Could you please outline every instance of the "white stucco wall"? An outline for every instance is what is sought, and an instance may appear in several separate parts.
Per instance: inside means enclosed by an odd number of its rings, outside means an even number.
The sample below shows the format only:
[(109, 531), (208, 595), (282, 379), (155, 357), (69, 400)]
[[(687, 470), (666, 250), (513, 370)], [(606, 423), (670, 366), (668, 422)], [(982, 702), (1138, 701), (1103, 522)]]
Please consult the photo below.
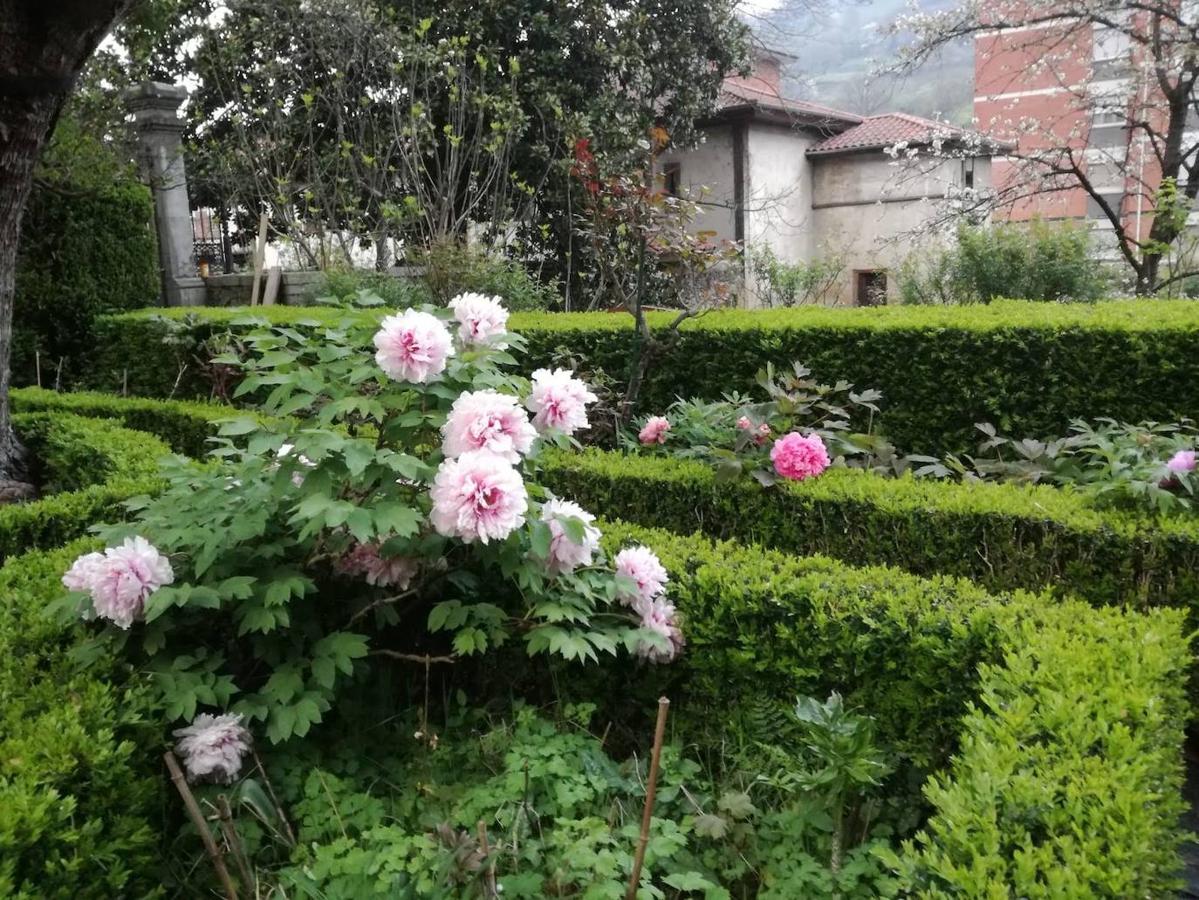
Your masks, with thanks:
[[(896, 163), (880, 152), (811, 158), (815, 228), (821, 243), (841, 255), (844, 265), (837, 292), (837, 303), (854, 304), (855, 271), (886, 270), (889, 301), (897, 298), (896, 273), (904, 259), (923, 248), (931, 249), (952, 238), (952, 233), (928, 233), (926, 224), (942, 210), (947, 195), (962, 184), (960, 160), (924, 161), (917, 165)], [(983, 189), (990, 185), (990, 168), (988, 159), (977, 159), (974, 165), (974, 188)]]
[(732, 126), (716, 125), (705, 129), (705, 139), (694, 149), (664, 153), (659, 159), (659, 171), (669, 164), (678, 164), (680, 168), (681, 196), (700, 201), (701, 213), (693, 225), (695, 231), (714, 231), (720, 239), (735, 240), (735, 234)]
[(807, 261), (811, 256), (816, 235), (813, 217), (810, 166), (804, 152), (817, 141), (803, 132), (782, 126), (753, 123), (748, 129), (747, 142), (745, 217), (746, 250), (768, 245), (780, 260), (791, 263)]

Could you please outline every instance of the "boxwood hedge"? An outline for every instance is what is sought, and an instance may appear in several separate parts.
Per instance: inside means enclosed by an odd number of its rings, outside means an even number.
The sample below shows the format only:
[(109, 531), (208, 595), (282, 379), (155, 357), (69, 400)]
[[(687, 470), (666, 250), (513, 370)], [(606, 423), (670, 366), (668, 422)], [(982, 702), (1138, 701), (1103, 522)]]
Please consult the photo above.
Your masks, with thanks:
[[(1182, 734), (1186, 710), (1182, 685), (1189, 652), (1179, 611), (1094, 610), (1078, 601), (1051, 603), (1033, 595), (992, 596), (956, 578), (923, 579), (887, 568), (856, 569), (823, 558), (799, 559), (773, 551), (605, 522), (608, 546), (635, 541), (655, 546), (672, 574), (672, 593), (686, 619), (688, 652), (664, 677), (679, 702), (734, 712), (762, 696), (784, 702), (795, 693), (842, 689), (853, 704), (876, 716), (884, 738), (919, 764), (942, 762), (951, 746), (961, 750), (924, 789), (933, 813), (924, 831), (890, 860), (913, 893), (925, 896), (1163, 896), (1173, 887), (1178, 861)], [(91, 545), (79, 542), (60, 551), (28, 553), (0, 568), (0, 596), (15, 598), (0, 610), (0, 894), (20, 897), (143, 896), (160, 883), (156, 816), (166, 781), (156, 769), (162, 730), (137, 682), (113, 659), (101, 659), (98, 669), (80, 673), (67, 658), (73, 637), (41, 614), (71, 558)]]
[(950, 574), (969, 578), (991, 590), (1049, 589), (1058, 594), (1074, 594), (1094, 603), (1163, 604), (1186, 606), (1199, 617), (1199, 525), (1188, 518), (1151, 519), (1119, 511), (1092, 509), (1079, 496), (1057, 488), (991, 484), (968, 484), (880, 476), (858, 470), (831, 469), (817, 479), (765, 489), (749, 478), (718, 484), (710, 467), (697, 462), (589, 451), (579, 454), (548, 453), (543, 456), (543, 481), (556, 493), (613, 516), (687, 534), (697, 529), (716, 537), (766, 545), (799, 554), (824, 554), (852, 564), (891, 564), (921, 575)]
[[(1199, 417), (1199, 307), (1187, 301), (1128, 300), (1083, 304), (1055, 304), (1009, 301), (962, 307), (803, 308), (787, 310), (714, 312), (684, 324), (678, 342), (651, 371), (643, 396), (643, 409), (660, 410), (676, 396), (716, 398), (727, 390), (750, 390), (754, 373), (769, 360), (781, 365), (801, 359), (824, 380), (843, 379), (884, 392), (882, 426), (899, 447), (911, 452), (960, 451), (975, 446), (973, 423), (988, 420), (1009, 434), (1040, 436), (1062, 434), (1071, 418), (1109, 416), (1126, 421)], [(181, 396), (204, 396), (209, 389), (167, 323), (172, 321), (192, 338), (204, 339), (248, 314), (246, 309), (181, 309), (144, 311), (108, 316), (99, 321), (91, 358), (71, 370), (86, 373), (82, 386), (166, 397), (174, 390), (181, 364), (188, 364), (178, 387)], [(514, 314), (511, 325), (529, 340), (528, 366), (547, 365), (561, 349), (619, 378), (629, 367), (631, 332), (628, 315), (607, 313), (557, 314)], [(342, 313), (326, 309), (276, 307), (253, 311), (280, 323), (320, 322)], [(659, 325), (670, 315), (650, 316)]]
[(819, 557), (801, 559), (773, 551), (608, 522), (603, 528), (609, 549), (631, 540), (652, 546), (673, 576), (669, 591), (684, 617), (688, 649), (666, 676), (671, 696), (707, 712), (723, 729), (767, 698), (784, 702), (798, 693), (822, 695), (835, 688), (873, 717), (883, 741), (919, 765), (949, 763), (924, 786), (933, 814), (918, 838), (891, 860), (913, 895), (931, 897), (1158, 897), (1170, 894), (1179, 866), (1182, 743), (1188, 712), (1185, 684), (1190, 655), (1182, 610), (1158, 609), (1145, 614), (1028, 594), (989, 595), (968, 582), (950, 578), (923, 579), (885, 567), (854, 568)]
[(33, 548), (54, 548), (85, 533), (89, 525), (118, 516), (122, 501), (154, 489), (157, 484), (157, 461), (170, 454), (170, 449), (154, 435), (124, 428), (114, 422), (61, 413), (20, 413), (14, 417), (14, 426), (32, 452), (47, 494), (41, 499), (28, 503), (0, 506), (0, 560)]
[(59, 578), (77, 555), (95, 547), (86, 539), (56, 550), (33, 552), (7, 561), (0, 574), (0, 896), (28, 900), (159, 896), (161, 879), (157, 872), (162, 829), (163, 781), (157, 770), (160, 729), (149, 715), (146, 692), (113, 657), (101, 654), (94, 668), (82, 673), (69, 654), (79, 637), (45, 615), (45, 607), (63, 592)]

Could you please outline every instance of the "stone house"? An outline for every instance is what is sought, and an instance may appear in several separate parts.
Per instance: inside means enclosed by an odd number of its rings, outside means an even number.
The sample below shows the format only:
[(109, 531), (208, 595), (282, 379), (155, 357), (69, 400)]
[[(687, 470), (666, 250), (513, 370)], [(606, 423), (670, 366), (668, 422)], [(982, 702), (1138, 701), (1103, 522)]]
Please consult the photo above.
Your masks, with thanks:
[[(990, 184), (990, 159), (997, 147), (982, 136), (951, 125), (897, 112), (865, 117), (781, 95), (780, 57), (760, 50), (751, 76), (726, 78), (716, 113), (699, 123), (703, 140), (694, 149), (664, 153), (659, 161), (663, 189), (699, 200), (703, 212), (693, 227), (742, 244), (746, 269), (744, 305), (759, 306), (768, 302), (764, 284), (754, 274), (753, 259), (767, 247), (780, 262), (809, 264), (819, 261), (834, 273), (817, 301), (840, 305), (881, 303), (896, 296), (894, 271), (910, 253), (944, 235), (928, 232), (935, 208), (942, 209), (964, 190), (986, 190)], [(926, 151), (935, 146), (942, 154), (920, 152), (909, 158), (909, 147)]]

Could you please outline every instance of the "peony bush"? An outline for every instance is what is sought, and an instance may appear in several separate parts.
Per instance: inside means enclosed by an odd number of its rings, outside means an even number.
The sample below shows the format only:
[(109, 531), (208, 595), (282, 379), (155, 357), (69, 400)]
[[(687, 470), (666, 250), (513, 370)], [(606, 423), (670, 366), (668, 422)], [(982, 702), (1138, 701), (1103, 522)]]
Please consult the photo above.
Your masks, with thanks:
[(168, 487), (160, 497), (134, 500), (134, 521), (104, 530), (110, 549), (80, 557), (63, 576), (68, 613), (97, 620), (97, 640), (117, 640), (158, 686), (167, 717), (188, 723), (176, 731), (177, 749), (193, 779), (230, 781), (256, 732), (275, 742), (306, 734), (378, 657), (417, 663), (447, 662), (519, 640), (527, 652), (583, 661), (626, 651), (652, 665), (673, 661), (684, 645), (678, 613), (667, 597), (668, 575), (649, 547), (626, 547), (613, 561), (605, 560), (595, 515), (566, 498), (553, 497), (538, 481), (538, 456), (543, 446), (574, 447), (596, 395), (567, 369), (537, 370), (529, 381), (511, 372), (524, 343), (506, 330), (507, 314), (499, 298), (464, 293), (443, 309), (409, 309), (370, 325), (357, 315), (308, 332), (251, 321), (245, 358), (228, 354), (218, 362), (243, 370), (238, 395), (254, 397), (265, 417), (241, 416), (224, 423), (209, 462), (201, 465), (177, 456), (164, 464)]

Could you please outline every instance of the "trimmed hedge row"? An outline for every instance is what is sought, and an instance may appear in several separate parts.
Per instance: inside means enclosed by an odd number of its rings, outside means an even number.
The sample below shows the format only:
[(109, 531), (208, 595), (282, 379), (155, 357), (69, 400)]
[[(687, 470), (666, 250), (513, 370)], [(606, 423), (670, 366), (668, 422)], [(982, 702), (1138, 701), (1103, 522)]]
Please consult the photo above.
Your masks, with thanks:
[(891, 564), (920, 575), (946, 574), (967, 577), (991, 590), (1044, 589), (1080, 596), (1093, 603), (1166, 604), (1188, 607), (1199, 617), (1199, 525), (1188, 518), (1150, 520), (1123, 512), (1090, 508), (1080, 497), (1058, 488), (991, 484), (968, 484), (880, 476), (858, 470), (832, 468), (817, 479), (765, 489), (749, 478), (718, 484), (710, 467), (697, 462), (589, 451), (580, 454), (546, 453), (542, 458), (544, 483), (555, 492), (609, 515), (686, 534), (698, 529), (714, 537), (759, 543), (797, 554), (823, 554), (856, 565)]
[(1179, 866), (1183, 731), (1189, 713), (1184, 686), (1190, 655), (1182, 611), (1161, 609), (1144, 614), (1027, 594), (994, 596), (965, 581), (950, 578), (924, 579), (884, 567), (853, 568), (819, 557), (800, 559), (776, 552), (610, 522), (602, 527), (609, 550), (631, 540), (652, 545), (672, 575), (670, 593), (684, 616), (688, 650), (666, 677), (673, 679), (672, 699), (724, 712), (722, 727), (764, 698), (785, 702), (799, 692), (824, 696), (834, 688), (874, 717), (881, 738), (919, 764), (945, 762), (946, 751), (961, 744), (948, 769), (925, 784), (925, 795), (934, 809), (926, 829), (892, 861), (915, 895), (934, 897), (1159, 897), (1171, 892)]
[[(923, 579), (887, 568), (854, 569), (826, 559), (797, 559), (784, 554), (609, 522), (603, 526), (608, 547), (635, 540), (654, 546), (672, 574), (672, 594), (686, 618), (688, 653), (669, 672), (681, 700), (733, 710), (755, 698), (845, 690), (851, 702), (877, 717), (881, 737), (920, 761), (962, 743), (948, 771), (925, 785), (934, 813), (924, 832), (892, 860), (914, 893), (926, 896), (1163, 896), (1173, 885), (1178, 863), (1182, 728), (1187, 711), (1182, 686), (1189, 655), (1180, 612), (1162, 609), (1146, 615), (1111, 609), (1097, 611), (1076, 600), (1055, 604), (1033, 595), (992, 596), (959, 579)], [(115, 659), (101, 660), (100, 669), (80, 674), (67, 658), (71, 641), (42, 611), (61, 590), (58, 579), (73, 557), (93, 546), (84, 540), (59, 551), (28, 553), (0, 571), (0, 625), (0, 895), (21, 897), (142, 896), (158, 886), (156, 816), (165, 786), (154, 750), (163, 735), (147, 699)]]
[[(642, 408), (659, 411), (677, 396), (715, 398), (729, 390), (750, 390), (754, 373), (769, 360), (782, 365), (800, 359), (825, 381), (841, 379), (884, 392), (882, 427), (898, 446), (910, 452), (962, 451), (977, 445), (973, 424), (985, 420), (1017, 436), (1062, 434), (1071, 419), (1107, 416), (1126, 421), (1199, 416), (1199, 306), (1186, 301), (1129, 300), (1084, 304), (1054, 304), (1013, 301), (963, 307), (803, 308), (767, 311), (717, 311), (684, 324), (678, 344), (657, 363), (645, 385)], [(199, 341), (226, 329), (249, 309), (144, 310), (100, 319), (91, 357), (73, 370), (87, 373), (82, 386), (154, 396), (170, 395), (182, 360), (165, 321), (171, 320)], [(561, 348), (618, 378), (628, 370), (632, 332), (628, 315), (605, 313), (559, 314), (514, 314), (510, 324), (529, 341), (528, 367), (547, 365)], [(340, 310), (270, 307), (252, 311), (280, 324), (318, 323), (343, 314)], [(206, 395), (209, 389), (192, 364), (178, 387), (186, 396)], [(666, 313), (650, 317), (658, 325), (670, 318)]]
[(42, 482), (54, 492), (35, 502), (0, 506), (0, 560), (33, 548), (54, 548), (85, 533), (89, 525), (118, 515), (121, 503), (133, 496), (153, 490), (158, 483), (157, 462), (171, 450), (153, 435), (124, 428), (114, 423), (62, 413), (20, 414), (14, 416), (14, 426), (41, 466)]
[(204, 402), (126, 397), (98, 392), (59, 392), (33, 387), (12, 390), (10, 397), (14, 410), (30, 412), (59, 412), (100, 419), (115, 419), (128, 428), (152, 434), (169, 445), (172, 451), (197, 459), (203, 458), (210, 449), (209, 439), (216, 434), (218, 421), (245, 413), (228, 406)]
[(0, 759), (0, 896), (28, 900), (159, 896), (162, 879), (158, 874), (165, 781), (157, 771), (160, 728), (148, 714), (146, 692), (111, 655), (103, 655), (94, 669), (82, 673), (69, 656), (83, 629), (67, 632), (44, 611), (63, 592), (59, 578), (77, 555), (95, 548), (95, 541), (81, 540), (57, 550), (33, 552), (9, 561), (0, 571)]

